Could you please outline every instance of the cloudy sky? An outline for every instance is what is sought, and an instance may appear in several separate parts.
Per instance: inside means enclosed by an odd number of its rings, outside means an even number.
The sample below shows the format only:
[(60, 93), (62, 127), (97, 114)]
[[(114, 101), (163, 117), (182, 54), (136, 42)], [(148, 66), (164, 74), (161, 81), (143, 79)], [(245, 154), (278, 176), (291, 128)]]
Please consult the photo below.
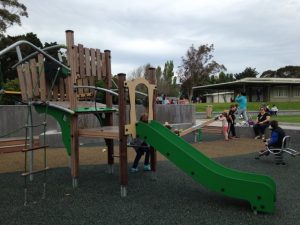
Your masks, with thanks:
[(270, 69), (274, 70), (287, 65), (300, 65), (300, 31), (299, 27), (300, 17), (300, 0), (294, 0), (161, 0), (153, 0), (149, 1), (137, 0), (44, 0), (19, 0), (27, 6), (29, 18), (22, 18), (22, 27), (14, 26), (8, 29), (7, 35), (15, 35), (30, 32), (36, 33), (42, 42), (52, 42), (65, 43), (65, 30), (70, 29), (75, 32), (75, 43), (81, 43), (88, 47), (100, 48), (101, 50), (108, 49), (112, 50), (112, 74), (122, 73), (129, 73), (140, 66), (149, 63), (153, 66), (163, 66), (166, 61), (173, 60), (176, 68), (181, 64), (181, 58), (192, 44), (196, 47), (206, 44), (214, 44), (215, 50), (213, 54), (216, 61), (226, 66), (228, 73), (240, 73), (247, 67), (255, 68), (260, 73)]

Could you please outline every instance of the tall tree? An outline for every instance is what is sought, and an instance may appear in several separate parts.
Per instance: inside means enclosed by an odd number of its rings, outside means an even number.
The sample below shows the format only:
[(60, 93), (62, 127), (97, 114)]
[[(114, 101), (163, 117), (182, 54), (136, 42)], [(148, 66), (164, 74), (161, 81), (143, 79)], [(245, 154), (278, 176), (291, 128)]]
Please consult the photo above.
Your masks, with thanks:
[(3, 36), (7, 29), (9, 27), (15, 24), (21, 25), (21, 17), (23, 16), (28, 17), (27, 9), (25, 5), (21, 3), (20, 4), (18, 0), (0, 0), (0, 5), (2, 6), (0, 9), (0, 37)]
[(129, 73), (129, 77), (133, 79), (138, 78), (143, 76), (144, 72), (144, 66), (139, 66), (139, 67), (133, 70)]
[(160, 83), (161, 79), (162, 81), (162, 70), (160, 66), (157, 66), (155, 73), (156, 72), (155, 76), (156, 74), (156, 82), (157, 84)]
[(255, 78), (258, 74), (258, 73), (255, 68), (248, 67), (242, 72), (234, 75), (237, 80), (249, 77), (253, 77)]
[(140, 66), (129, 73), (129, 77), (133, 79), (141, 77), (145, 77), (147, 79), (148, 74), (147, 72), (148, 70), (151, 66), (151, 64), (147, 63), (149, 64), (146, 64), (142, 66)]
[(182, 57), (182, 64), (179, 68), (178, 74), (182, 83), (182, 92), (186, 94), (191, 101), (192, 95), (192, 87), (196, 85), (203, 85), (209, 82), (209, 76), (224, 70), (226, 71), (225, 65), (221, 65), (212, 59), (213, 58), (214, 44), (210, 45), (206, 44), (207, 45), (200, 45), (197, 49), (192, 45), (188, 50), (185, 57)]
[(173, 95), (172, 91), (173, 87), (173, 83), (174, 73), (174, 65), (172, 59), (171, 61), (167, 61), (164, 66), (163, 75), (163, 79), (161, 84), (161, 88), (163, 88), (159, 91), (163, 94), (165, 94), (169, 96)]

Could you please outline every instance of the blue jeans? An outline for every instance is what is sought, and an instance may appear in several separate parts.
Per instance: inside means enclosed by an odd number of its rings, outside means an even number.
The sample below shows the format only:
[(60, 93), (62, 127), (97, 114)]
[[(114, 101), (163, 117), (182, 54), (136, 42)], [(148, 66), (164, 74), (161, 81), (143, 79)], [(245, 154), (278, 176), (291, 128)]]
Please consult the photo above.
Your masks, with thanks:
[(138, 166), (139, 161), (144, 154), (145, 152), (145, 156), (144, 165), (148, 165), (149, 163), (150, 150), (149, 147), (141, 147), (136, 149), (136, 156), (134, 160), (134, 162), (132, 168), (137, 168)]
[(246, 109), (238, 109), (237, 112), (237, 118), (238, 120), (241, 114), (246, 122), (247, 120), (248, 122), (248, 117), (246, 111)]

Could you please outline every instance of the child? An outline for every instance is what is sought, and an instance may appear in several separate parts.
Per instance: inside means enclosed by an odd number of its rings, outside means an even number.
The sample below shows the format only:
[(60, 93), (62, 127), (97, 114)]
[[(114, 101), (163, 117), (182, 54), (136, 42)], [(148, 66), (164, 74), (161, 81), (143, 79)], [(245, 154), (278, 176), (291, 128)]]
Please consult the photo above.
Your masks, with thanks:
[(227, 112), (224, 111), (218, 118), (218, 120), (222, 121), (222, 132), (224, 136), (225, 141), (226, 141), (230, 140), (228, 138), (228, 120), (227, 122), (228, 116)]
[[(276, 148), (274, 149), (280, 149), (282, 145), (283, 138), (285, 137), (285, 133), (283, 129), (278, 126), (278, 121), (274, 120), (273, 119), (270, 123), (271, 134), (271, 138), (267, 141), (266, 142), (266, 149), (259, 152), (259, 155), (255, 158), (258, 159), (262, 156), (265, 155), (265, 156), (269, 155), (270, 151), (269, 153), (268, 149)], [(277, 165), (283, 164), (282, 165), (286, 164), (283, 162), (282, 152), (275, 154), (275, 161)]]
[[(129, 144), (135, 149), (136, 153), (136, 157), (135, 157), (133, 165), (131, 169), (131, 172), (134, 173), (138, 171), (138, 165), (139, 161), (144, 154), (145, 153), (144, 167), (144, 171), (151, 171), (151, 167), (149, 163), (150, 151), (150, 147), (147, 143), (142, 140), (138, 138), (136, 138)], [(140, 121), (147, 123), (148, 123), (148, 114), (144, 113), (143, 113), (140, 118)]]
[(246, 92), (242, 91), (243, 92), (240, 92), (237, 96), (235, 100), (239, 105), (238, 109), (237, 110), (237, 118), (239, 119), (241, 115), (243, 116), (244, 120), (248, 122), (248, 117), (246, 112), (247, 110), (247, 101)]
[(172, 128), (172, 126), (166, 121), (164, 124), (165, 127), (171, 130)]
[(229, 127), (228, 136), (231, 133), (232, 136), (230, 137), (235, 138), (237, 138), (235, 128), (235, 114), (237, 110), (237, 109), (236, 105), (232, 104), (230, 107), (230, 109), (228, 115), (228, 121)]

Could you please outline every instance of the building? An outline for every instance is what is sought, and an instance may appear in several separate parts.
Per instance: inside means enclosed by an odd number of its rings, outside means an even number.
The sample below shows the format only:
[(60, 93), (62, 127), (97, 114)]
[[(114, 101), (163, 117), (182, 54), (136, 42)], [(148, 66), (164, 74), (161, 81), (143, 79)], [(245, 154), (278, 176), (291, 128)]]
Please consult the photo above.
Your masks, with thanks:
[(206, 102), (209, 103), (226, 103), (231, 102), (231, 101), (234, 97), (234, 92), (230, 91), (232, 92), (219, 92), (208, 94), (204, 94), (204, 95), (206, 98)]
[(246, 78), (230, 82), (200, 86), (193, 87), (194, 93), (195, 96), (199, 95), (203, 96), (209, 92), (219, 93), (224, 92), (234, 92), (234, 97), (240, 91), (245, 91), (247, 95), (249, 102), (285, 102), (290, 101), (288, 102), (300, 101), (300, 78)]

